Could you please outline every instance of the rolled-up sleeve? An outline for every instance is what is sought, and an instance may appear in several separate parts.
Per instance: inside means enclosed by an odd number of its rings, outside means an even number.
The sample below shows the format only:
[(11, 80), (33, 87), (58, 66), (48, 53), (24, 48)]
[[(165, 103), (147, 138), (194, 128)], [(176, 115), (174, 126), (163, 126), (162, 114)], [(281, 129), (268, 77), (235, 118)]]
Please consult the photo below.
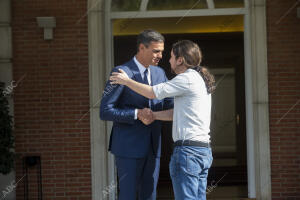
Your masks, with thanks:
[(171, 97), (180, 96), (187, 92), (190, 86), (189, 80), (184, 74), (180, 74), (176, 76), (176, 77), (169, 81), (153, 86), (153, 91), (157, 99), (163, 99), (167, 97)]

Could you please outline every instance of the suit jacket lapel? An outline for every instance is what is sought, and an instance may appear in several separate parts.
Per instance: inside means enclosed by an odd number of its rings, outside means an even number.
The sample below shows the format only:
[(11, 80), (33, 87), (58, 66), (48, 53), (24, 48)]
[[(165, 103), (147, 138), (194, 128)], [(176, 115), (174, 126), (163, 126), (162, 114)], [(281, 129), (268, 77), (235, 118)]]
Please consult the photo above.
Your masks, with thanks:
[(151, 86), (155, 85), (153, 83), (153, 76), (154, 78), (153, 74), (154, 72), (153, 67), (155, 67), (150, 65), (149, 68), (150, 72)]
[(129, 64), (129, 66), (133, 74), (134, 80), (138, 81), (136, 82), (141, 82), (142, 84), (143, 80), (138, 67), (134, 61), (133, 59), (132, 59)]
[[(138, 67), (134, 61), (134, 59), (131, 60), (131, 62), (130, 60), (128, 65), (133, 74), (133, 79), (138, 82), (143, 83), (143, 80), (140, 72)], [(142, 97), (146, 100), (145, 101), (149, 102), (149, 101), (150, 100), (145, 97)], [(150, 105), (149, 104), (148, 102), (149, 107), (150, 106), (152, 106), (151, 105), (151, 101), (150, 104)]]
[[(156, 76), (155, 75), (155, 71), (154, 67), (156, 66), (150, 66), (149, 68), (150, 72), (151, 86), (153, 86), (157, 83), (153, 81), (157, 81), (155, 79)], [(149, 104), (150, 108), (151, 110), (154, 104), (153, 101), (153, 99), (150, 99), (150, 106)]]

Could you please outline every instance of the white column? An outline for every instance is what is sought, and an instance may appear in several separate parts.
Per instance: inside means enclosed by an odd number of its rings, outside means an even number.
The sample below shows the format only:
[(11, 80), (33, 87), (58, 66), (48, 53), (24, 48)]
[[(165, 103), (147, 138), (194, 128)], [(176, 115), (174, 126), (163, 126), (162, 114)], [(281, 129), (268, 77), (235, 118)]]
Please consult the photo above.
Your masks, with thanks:
[[(107, 79), (108, 80), (111, 71), (114, 65), (113, 56), (113, 35), (111, 15), (111, 1), (113, 0), (106, 0), (105, 3), (105, 14), (104, 19), (105, 41), (105, 71), (105, 75), (103, 80), (101, 81), (104, 85)], [(116, 168), (114, 160), (114, 156), (110, 153), (109, 152), (107, 156), (107, 160), (108, 174), (107, 172), (109, 186), (108, 187), (109, 195), (108, 193), (109, 200), (115, 200), (117, 195), (117, 185)], [(112, 122), (106, 122), (106, 129), (107, 143), (109, 143), (109, 139), (111, 134), (112, 124)]]
[(267, 49), (267, 33), (266, 26), (267, 22), (266, 15), (266, 0), (256, 0), (250, 1), (250, 11), (249, 15), (250, 21), (251, 59), (252, 88), (253, 94), (251, 98), (253, 110), (253, 129), (254, 133), (253, 137), (254, 145), (255, 180), (255, 185), (256, 199), (263, 200), (267, 200), (271, 199), (271, 178), (270, 155), (269, 119), (269, 113), (268, 106), (269, 108), (268, 95), (268, 80)]
[(247, 166), (248, 188), (248, 198), (256, 198), (255, 168), (255, 158), (254, 154), (255, 150), (254, 135), (254, 130), (253, 107), (253, 80), (252, 69), (251, 38), (251, 33), (250, 8), (249, 1), (245, 0), (245, 6), (248, 12), (244, 16), (244, 43), (245, 65), (245, 94), (246, 116), (247, 150)]
[(100, 101), (105, 82), (106, 65), (105, 60), (105, 55), (106, 51), (105, 46), (104, 11), (104, 0), (88, 0), (88, 11), (87, 9), (88, 19), (89, 61), (90, 107), (90, 118), (91, 140), (91, 163), (92, 173), (91, 171), (92, 179), (92, 200), (99, 200), (106, 199), (109, 197), (109, 193), (113, 193), (115, 192), (110, 190), (114, 187), (110, 185), (108, 173), (108, 159), (109, 155), (108, 150), (108, 142), (106, 131), (106, 126), (105, 122), (101, 121), (99, 117), (99, 109)]

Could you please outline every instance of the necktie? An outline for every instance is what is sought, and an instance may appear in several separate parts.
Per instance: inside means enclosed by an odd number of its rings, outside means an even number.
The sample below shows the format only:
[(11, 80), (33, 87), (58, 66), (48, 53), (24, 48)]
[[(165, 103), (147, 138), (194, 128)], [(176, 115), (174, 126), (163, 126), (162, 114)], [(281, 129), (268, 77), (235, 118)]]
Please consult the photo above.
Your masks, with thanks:
[(149, 85), (148, 78), (148, 70), (147, 68), (144, 72), (144, 83), (148, 85)]

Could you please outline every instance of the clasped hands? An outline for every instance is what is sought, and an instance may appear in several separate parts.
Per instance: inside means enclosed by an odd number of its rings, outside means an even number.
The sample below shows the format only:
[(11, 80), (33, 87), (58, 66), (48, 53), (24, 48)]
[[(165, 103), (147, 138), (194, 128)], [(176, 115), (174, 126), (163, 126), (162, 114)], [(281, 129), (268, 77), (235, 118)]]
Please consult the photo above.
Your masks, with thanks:
[(145, 109), (138, 109), (138, 113), (137, 115), (138, 119), (142, 121), (145, 125), (148, 125), (152, 123), (155, 119), (155, 117), (151, 109), (147, 108), (143, 108)]

